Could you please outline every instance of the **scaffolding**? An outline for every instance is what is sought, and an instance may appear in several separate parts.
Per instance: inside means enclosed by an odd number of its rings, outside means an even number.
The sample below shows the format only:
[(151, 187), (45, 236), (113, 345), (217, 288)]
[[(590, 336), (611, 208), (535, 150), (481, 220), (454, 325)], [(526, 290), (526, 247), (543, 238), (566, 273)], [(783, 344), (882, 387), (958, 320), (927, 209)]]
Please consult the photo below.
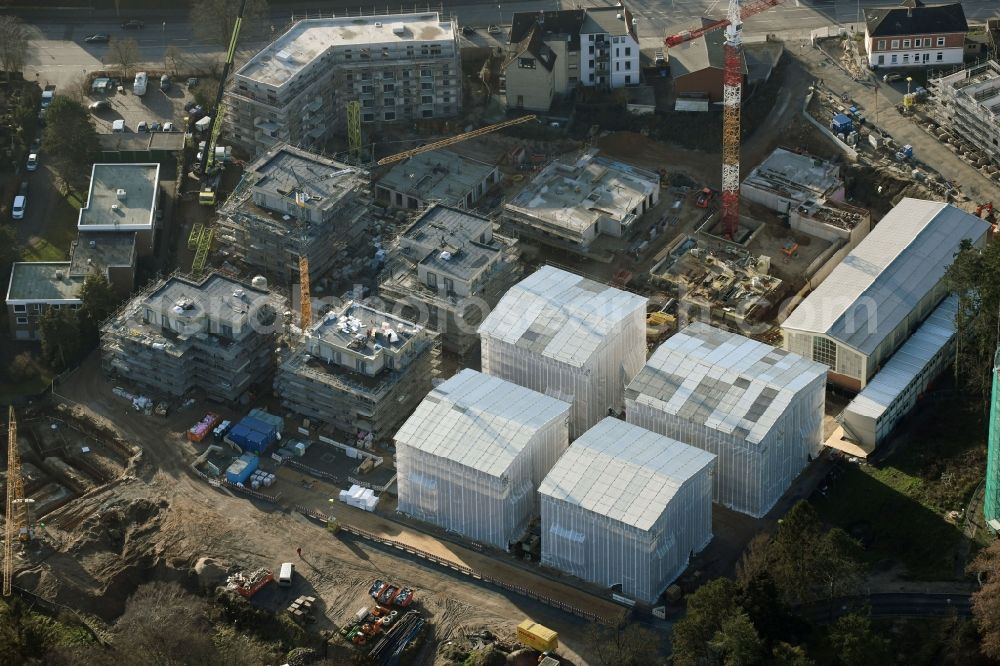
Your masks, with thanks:
[(989, 527), (995, 532), (1000, 531), (1000, 449), (1000, 389), (1000, 348), (998, 348), (994, 361), (993, 378), (990, 407), (987, 466), (985, 484), (984, 516)]

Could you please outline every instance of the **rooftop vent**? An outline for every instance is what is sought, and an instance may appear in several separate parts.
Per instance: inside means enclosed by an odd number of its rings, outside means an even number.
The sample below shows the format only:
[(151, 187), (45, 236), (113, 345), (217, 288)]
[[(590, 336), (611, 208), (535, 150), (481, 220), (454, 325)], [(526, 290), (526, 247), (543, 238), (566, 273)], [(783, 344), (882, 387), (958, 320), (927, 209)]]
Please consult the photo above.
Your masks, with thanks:
[(448, 251), (442, 251), (439, 256), (440, 259), (444, 261), (450, 261), (452, 257), (452, 253)]
[(64, 275), (63, 271), (59, 270), (55, 272), (55, 278), (58, 280), (63, 280), (64, 276)]
[(292, 54), (285, 50), (279, 50), (275, 56), (278, 60), (285, 62), (290, 62), (292, 59)]
[(116, 191), (116, 195), (119, 200), (123, 200), (126, 198), (126, 194), (127, 194), (126, 190), (122, 188), (118, 188)]
[(405, 32), (405, 27), (403, 23), (394, 23), (392, 26), (392, 32), (397, 35), (403, 35)]

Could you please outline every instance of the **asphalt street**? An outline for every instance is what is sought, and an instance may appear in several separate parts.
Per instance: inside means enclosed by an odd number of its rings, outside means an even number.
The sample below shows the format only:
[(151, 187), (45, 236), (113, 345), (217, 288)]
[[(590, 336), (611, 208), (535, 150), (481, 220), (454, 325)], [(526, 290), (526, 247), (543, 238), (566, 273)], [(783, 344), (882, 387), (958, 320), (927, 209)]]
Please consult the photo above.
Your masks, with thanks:
[[(198, 40), (193, 33), (188, 12), (179, 9), (133, 12), (117, 16), (114, 12), (49, 8), (7, 10), (20, 16), (32, 27), (32, 47), (27, 64), (28, 74), (56, 83), (67, 83), (79, 72), (103, 68), (107, 45), (86, 45), (81, 40), (90, 33), (105, 32), (115, 38), (132, 37), (139, 43), (143, 62), (150, 64), (162, 63), (167, 44), (178, 46), (194, 58), (218, 58), (222, 50), (220, 46)], [(858, 21), (864, 8), (896, 6), (900, 0), (785, 0), (784, 4), (749, 19), (744, 27), (748, 38), (775, 33), (786, 39), (807, 39), (811, 30), (832, 25), (845, 25)], [(664, 35), (697, 25), (701, 16), (724, 18), (727, 0), (631, 0), (628, 4), (638, 21), (638, 30), (643, 46), (655, 46)], [(481, 27), (496, 23), (509, 24), (514, 12), (575, 7), (609, 6), (615, 3), (610, 0), (524, 0), (508, 2), (493, 0), (445, 0), (430, 4), (458, 17), (460, 24)], [(1000, 14), (997, 0), (963, 0), (966, 16), (975, 22)], [(291, 20), (293, 14), (304, 15), (315, 2), (272, 9), (270, 28), (279, 33)], [(354, 0), (323, 2), (324, 12), (342, 14), (370, 13), (381, 8), (371, 4), (363, 5)], [(120, 26), (121, 20), (139, 18), (147, 26), (142, 30), (123, 31)], [(246, 58), (264, 44), (243, 39), (240, 54)], [(387, 8), (396, 12), (401, 5), (389, 2)], [(427, 2), (414, 5), (417, 10), (428, 8)]]

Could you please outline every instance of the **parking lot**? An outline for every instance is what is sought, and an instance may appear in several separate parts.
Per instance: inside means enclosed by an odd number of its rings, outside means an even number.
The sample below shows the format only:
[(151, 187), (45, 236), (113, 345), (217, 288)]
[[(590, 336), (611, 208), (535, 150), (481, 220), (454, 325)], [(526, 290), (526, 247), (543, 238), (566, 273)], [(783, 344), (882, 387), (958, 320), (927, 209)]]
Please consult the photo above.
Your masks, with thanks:
[(92, 113), (98, 133), (111, 133), (114, 120), (124, 120), (125, 132), (135, 132), (141, 122), (151, 123), (156, 122), (160, 123), (173, 122), (177, 131), (184, 131), (185, 104), (192, 99), (183, 80), (179, 81), (174, 80), (168, 90), (161, 90), (159, 76), (151, 76), (144, 96), (136, 96), (132, 90), (132, 80), (126, 81), (121, 92), (114, 90), (106, 94), (91, 92), (86, 104), (105, 99), (110, 105), (109, 109)]

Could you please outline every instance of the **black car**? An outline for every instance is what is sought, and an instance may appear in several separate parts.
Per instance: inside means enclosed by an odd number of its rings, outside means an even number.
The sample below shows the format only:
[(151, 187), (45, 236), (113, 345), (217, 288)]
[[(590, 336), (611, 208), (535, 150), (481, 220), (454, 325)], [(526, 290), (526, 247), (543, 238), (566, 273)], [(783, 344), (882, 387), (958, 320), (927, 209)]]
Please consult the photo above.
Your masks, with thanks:
[(27, 196), (29, 187), (29, 181), (25, 180), (21, 182), (18, 192), (18, 195), (23, 196)]
[(476, 29), (469, 26), (463, 26), (462, 31), (463, 36), (472, 36), (476, 34)]
[(85, 37), (83, 41), (86, 43), (106, 43), (110, 41), (110, 36), (102, 33), (98, 33)]
[(141, 21), (133, 19), (126, 21), (121, 24), (122, 29), (143, 29), (145, 24)]

